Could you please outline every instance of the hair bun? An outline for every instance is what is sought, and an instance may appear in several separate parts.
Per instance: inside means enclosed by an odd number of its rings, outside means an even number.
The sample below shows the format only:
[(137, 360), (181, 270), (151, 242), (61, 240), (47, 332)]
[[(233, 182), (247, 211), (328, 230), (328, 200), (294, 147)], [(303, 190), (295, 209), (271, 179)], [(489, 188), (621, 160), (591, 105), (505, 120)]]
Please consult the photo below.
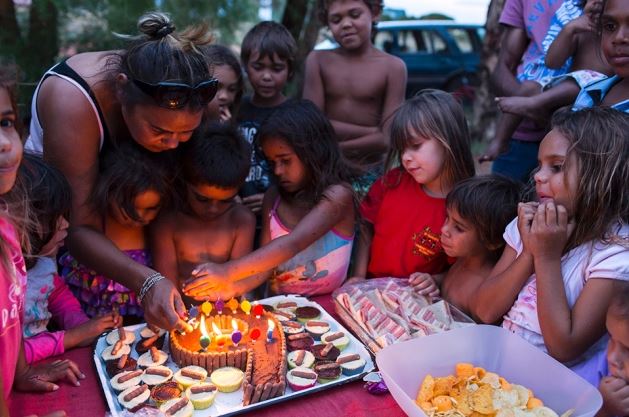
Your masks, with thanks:
[(139, 31), (152, 38), (160, 39), (172, 33), (176, 28), (174, 24), (166, 13), (160, 12), (148, 12), (140, 17), (138, 21), (138, 27)]

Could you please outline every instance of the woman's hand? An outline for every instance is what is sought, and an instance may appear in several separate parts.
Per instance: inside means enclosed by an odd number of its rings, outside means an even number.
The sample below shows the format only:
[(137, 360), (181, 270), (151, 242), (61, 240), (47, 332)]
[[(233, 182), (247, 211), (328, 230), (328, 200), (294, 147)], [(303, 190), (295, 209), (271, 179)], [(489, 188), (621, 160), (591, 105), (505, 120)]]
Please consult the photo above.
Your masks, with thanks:
[(530, 236), (531, 228), (539, 203), (535, 202), (529, 202), (525, 203), (518, 203), (518, 218), (517, 225), (520, 236), (522, 241), (523, 247), (523, 252), (527, 252), (530, 253)]
[(191, 273), (191, 278), (185, 282), (183, 291), (187, 295), (198, 300), (211, 299), (209, 300), (226, 299), (231, 298), (233, 291), (231, 284), (228, 278), (228, 272), (225, 264), (219, 264), (208, 262), (197, 266)]
[(569, 234), (568, 223), (568, 216), (566, 208), (561, 205), (556, 205), (553, 201), (543, 203), (538, 206), (530, 228), (529, 245), (529, 249), (534, 259), (560, 259), (567, 242)]
[(78, 365), (69, 359), (64, 360), (56, 360), (50, 363), (33, 366), (26, 366), (24, 370), (16, 374), (14, 385), (15, 389), (21, 391), (56, 391), (59, 387), (55, 382), (65, 379), (76, 386), (80, 386), (79, 380), (86, 377), (79, 369)]
[(421, 295), (431, 297), (438, 297), (440, 293), (439, 287), (434, 279), (431, 275), (426, 273), (417, 272), (410, 275), (409, 279), (409, 283), (413, 288), (415, 292)]
[(264, 193), (255, 194), (242, 198), (242, 204), (249, 208), (254, 214), (258, 215), (262, 209), (262, 205), (264, 196)]
[(144, 309), (144, 316), (147, 322), (157, 327), (168, 330), (178, 330), (183, 332), (189, 327), (184, 320), (187, 314), (185, 306), (177, 289), (171, 281), (167, 279), (162, 279), (155, 284), (144, 297), (142, 305)]

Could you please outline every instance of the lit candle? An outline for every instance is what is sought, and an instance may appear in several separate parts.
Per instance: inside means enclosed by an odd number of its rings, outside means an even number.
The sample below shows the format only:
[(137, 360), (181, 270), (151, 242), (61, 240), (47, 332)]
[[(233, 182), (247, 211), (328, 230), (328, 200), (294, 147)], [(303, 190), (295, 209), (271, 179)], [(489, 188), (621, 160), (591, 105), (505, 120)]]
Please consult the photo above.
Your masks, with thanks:
[(238, 328), (238, 327), (237, 323), (235, 319), (232, 319), (232, 323), (233, 331), (231, 335), (231, 339), (235, 347), (237, 347), (239, 343), (242, 339), (242, 334)]
[(200, 326), (200, 330), (202, 334), (202, 335), (200, 339), (200, 345), (203, 350), (205, 352), (211, 343), (211, 339), (207, 331), (205, 320), (205, 316), (201, 314)]
[(248, 315), (250, 314), (251, 308), (252, 307), (250, 302), (246, 299), (245, 299), (241, 302), (240, 307), (245, 314)]
[(236, 314), (239, 304), (239, 303), (235, 298), (231, 298), (227, 303), (227, 307), (232, 310), (232, 314)]
[(273, 330), (275, 329), (275, 325), (273, 321), (270, 319), (268, 319), (267, 341), (267, 343), (271, 343), (273, 340)]
[(258, 304), (257, 304), (253, 306), (253, 313), (256, 317), (258, 319), (261, 317), (264, 312), (264, 309), (262, 305)]
[(250, 331), (249, 336), (252, 341), (252, 343), (255, 343), (258, 338), (260, 337), (261, 333), (259, 329), (255, 328)]
[(201, 309), (203, 313), (207, 316), (209, 315), (212, 310), (212, 305), (209, 301), (205, 301), (201, 306)]
[(218, 299), (215, 303), (215, 307), (219, 315), (222, 314), (223, 309), (225, 304), (224, 303), (221, 299)]

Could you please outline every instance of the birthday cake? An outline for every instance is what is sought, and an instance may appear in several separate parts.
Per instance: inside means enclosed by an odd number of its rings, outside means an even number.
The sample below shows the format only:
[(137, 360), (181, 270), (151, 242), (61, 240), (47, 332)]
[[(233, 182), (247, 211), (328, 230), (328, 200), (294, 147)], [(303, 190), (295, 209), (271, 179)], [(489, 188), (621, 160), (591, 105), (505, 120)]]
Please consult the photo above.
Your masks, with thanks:
[(173, 361), (181, 368), (188, 366), (198, 366), (205, 369), (210, 374), (218, 369), (226, 367), (238, 368), (244, 372), (243, 385), (243, 406), (283, 395), (286, 387), (286, 340), (282, 327), (274, 316), (260, 309), (249, 315), (234, 308), (231, 314), (222, 314), (200, 310), (190, 317), (193, 330), (183, 333), (176, 331), (170, 333), (170, 351)]

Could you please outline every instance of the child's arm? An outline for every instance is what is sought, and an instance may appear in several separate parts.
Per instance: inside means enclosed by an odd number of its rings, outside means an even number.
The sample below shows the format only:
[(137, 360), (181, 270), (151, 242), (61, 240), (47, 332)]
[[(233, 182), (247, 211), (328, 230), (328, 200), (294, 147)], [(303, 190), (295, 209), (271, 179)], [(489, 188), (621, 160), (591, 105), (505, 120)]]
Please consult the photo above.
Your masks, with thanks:
[(562, 253), (569, 236), (568, 215), (565, 208), (551, 202), (539, 205), (531, 227), (530, 251), (533, 257), (537, 281), (537, 312), (543, 338), (549, 354), (561, 362), (571, 361), (578, 357), (605, 334), (606, 311), (614, 291), (614, 280), (590, 277), (585, 284), (574, 305), (571, 310), (567, 300), (561, 268)]
[(181, 288), (178, 281), (179, 278), (176, 247), (174, 241), (174, 229), (176, 214), (171, 212), (159, 216), (153, 223), (149, 225), (149, 243), (153, 259), (154, 268), (172, 282), (177, 288)]
[(361, 224), (359, 236), (357, 242), (357, 246), (354, 259), (353, 275), (352, 279), (355, 281), (359, 278), (364, 279), (366, 278), (370, 255), (370, 249), (374, 231), (373, 224), (364, 219)]
[(90, 320), (81, 308), (80, 304), (59, 275), (56, 273), (53, 279), (54, 288), (49, 297), (48, 302), (48, 307), (53, 319), (63, 329), (70, 329), (78, 326)]
[(546, 66), (550, 68), (558, 69), (562, 67), (568, 58), (576, 54), (578, 48), (578, 41), (580, 34), (587, 32), (594, 32), (595, 28), (587, 14), (584, 14), (579, 17), (569, 22), (561, 31), (556, 38), (551, 44), (546, 54), (545, 61)]
[(278, 265), (290, 259), (316, 241), (347, 216), (354, 215), (353, 197), (352, 192), (348, 187), (341, 185), (330, 186), (321, 201), (303, 218), (289, 234), (277, 238), (255, 251), (239, 259), (231, 261), (221, 265), (209, 264), (207, 269), (202, 265), (193, 273), (194, 277), (186, 283), (185, 291), (191, 295), (196, 296), (203, 294), (206, 289), (214, 288), (214, 282), (220, 281), (221, 277), (228, 277), (233, 283), (257, 274), (270, 271)]
[(496, 66), (491, 77), (491, 81), (494, 88), (496, 96), (512, 96), (518, 91), (519, 83), (515, 76), (516, 70), (529, 43), (529, 39), (524, 28), (508, 26), (502, 36), (501, 46)]
[(234, 218), (234, 225), (236, 226), (235, 237), (230, 256), (230, 260), (238, 259), (250, 253), (253, 249), (256, 224), (256, 219), (254, 214), (250, 210), (243, 206), (238, 206)]
[(505, 248), (501, 257), (493, 269), (491, 275), (478, 287), (476, 295), (470, 303), (470, 313), (484, 323), (495, 323), (511, 308), (524, 285), (533, 272), (533, 258), (529, 251), (528, 239), (530, 227), (538, 203), (520, 203), (518, 207), (518, 228), (523, 245), (523, 250), (518, 257), (516, 250), (508, 245)]
[(59, 387), (54, 382), (65, 379), (76, 386), (80, 386), (79, 380), (86, 377), (80, 370), (76, 363), (68, 359), (62, 360), (58, 360), (48, 363), (34, 366), (27, 364), (24, 353), (24, 346), (21, 345), (17, 364), (14, 384), (14, 388), (19, 391), (41, 391), (45, 392), (56, 391)]

